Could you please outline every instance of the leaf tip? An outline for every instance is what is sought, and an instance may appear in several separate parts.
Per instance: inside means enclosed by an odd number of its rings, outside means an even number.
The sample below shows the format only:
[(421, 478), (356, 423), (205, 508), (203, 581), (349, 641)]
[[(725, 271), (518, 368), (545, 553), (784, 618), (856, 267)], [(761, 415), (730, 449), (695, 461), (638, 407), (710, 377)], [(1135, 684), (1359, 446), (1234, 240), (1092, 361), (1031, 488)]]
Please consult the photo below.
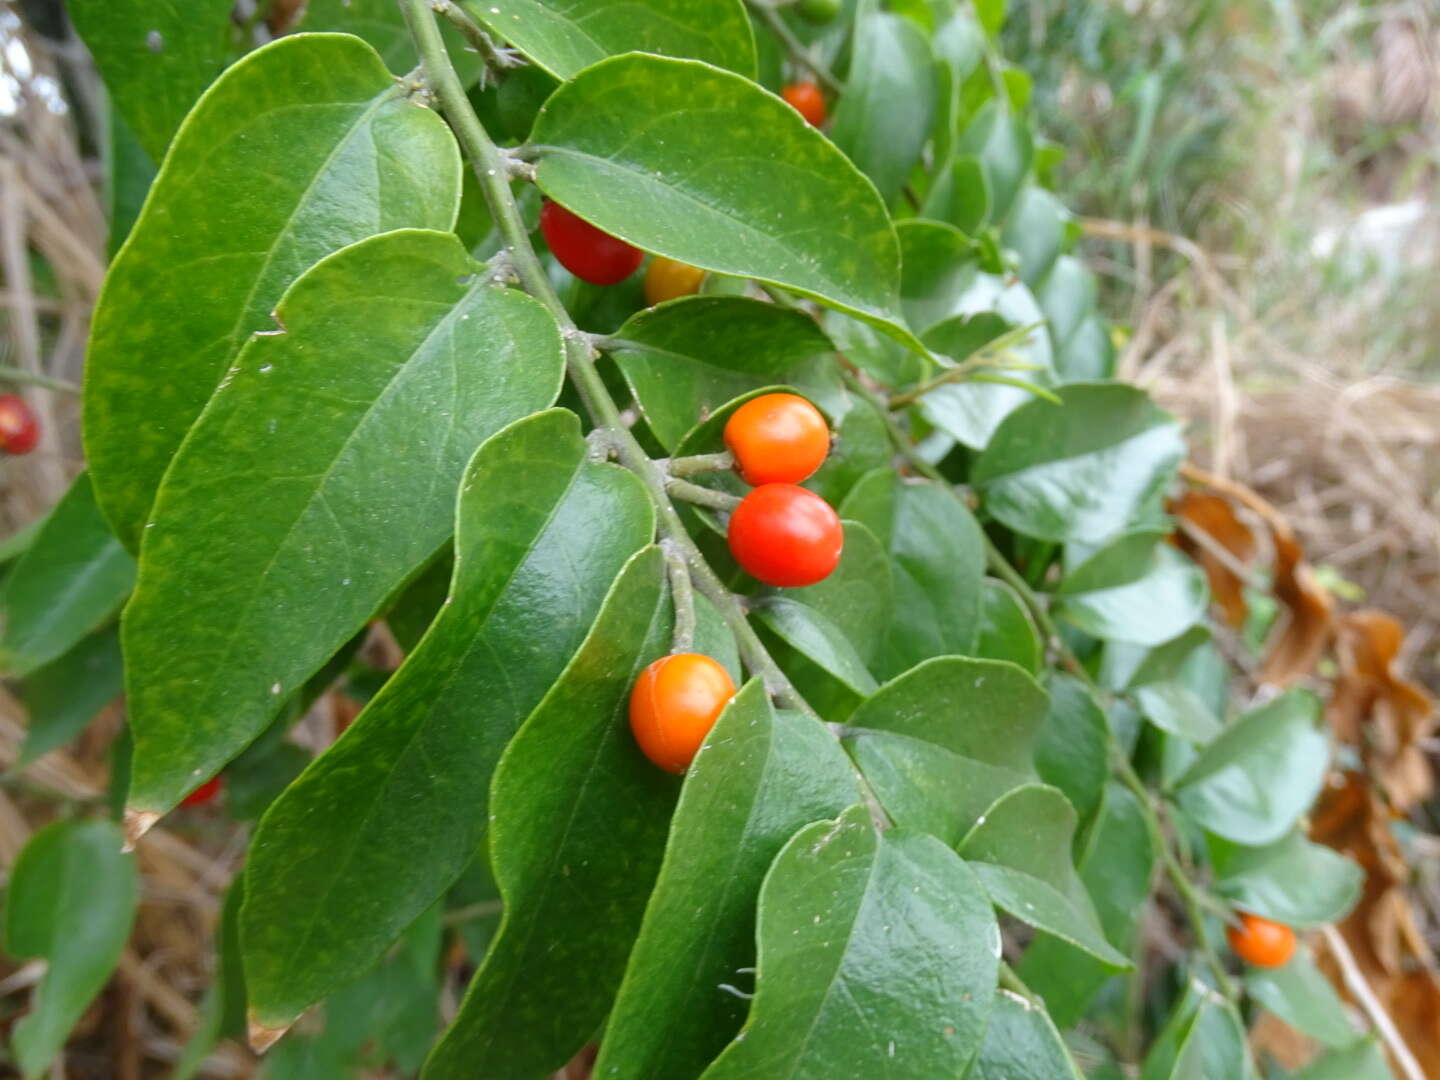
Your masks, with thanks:
[(293, 1023), (287, 1023), (277, 1026), (266, 1025), (259, 1020), (252, 1011), (247, 1018), (247, 1036), (250, 1047), (256, 1054), (263, 1054), (289, 1030)]
[(124, 842), (121, 850), (127, 853), (133, 852), (138, 842), (160, 818), (160, 814), (155, 812), (127, 809), (124, 814), (123, 822)]

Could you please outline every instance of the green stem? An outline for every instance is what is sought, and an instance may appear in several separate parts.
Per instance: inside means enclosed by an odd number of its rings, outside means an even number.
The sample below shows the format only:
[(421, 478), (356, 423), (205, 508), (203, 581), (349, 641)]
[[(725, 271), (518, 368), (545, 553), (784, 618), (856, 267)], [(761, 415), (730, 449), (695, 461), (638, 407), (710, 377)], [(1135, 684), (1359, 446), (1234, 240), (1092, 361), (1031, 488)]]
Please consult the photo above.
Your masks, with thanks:
[(741, 499), (728, 493), (708, 488), (680, 479), (673, 477), (667, 481), (666, 488), (668, 494), (683, 501), (724, 512), (734, 511)]
[(0, 382), (7, 382), (24, 385), (31, 385), (64, 393), (79, 395), (82, 389), (70, 381), (27, 371), (16, 367), (0, 365)]
[(665, 554), (672, 592), (675, 620), (671, 651), (675, 653), (688, 653), (693, 651), (696, 627), (696, 616), (692, 582), (684, 554), (668, 538), (662, 545)]
[(819, 82), (834, 93), (841, 93), (844, 88), (824, 64), (813, 59), (802, 44), (785, 23), (774, 6), (761, 0), (747, 0), (747, 5), (779, 39), (794, 62), (810, 70)]
[(734, 457), (728, 451), (668, 459), (664, 467), (670, 476), (680, 478), (701, 474), (729, 471), (735, 467)]
[(578, 330), (548, 278), (531, 243), (509, 185), (507, 163), (474, 112), (446, 52), (427, 0), (404, 0), (404, 13), (427, 79), (473, 167), (494, 222), (522, 288), (551, 312), (563, 332), (569, 377), (592, 421), (605, 431), (620, 463), (640, 477), (656, 509), (658, 531), (688, 568), (695, 588), (714, 605), (734, 635), (748, 671), (761, 678), (770, 694), (783, 706), (820, 719), (765, 649), (737, 598), (727, 589), (690, 538), (666, 490), (666, 476), (630, 433), (596, 368), (590, 338)]
[(1018, 370), (1026, 366), (1018, 362), (1006, 363), (1011, 347), (1022, 342), (1044, 324), (1036, 323), (1015, 328), (988, 343), (972, 356), (942, 372), (914, 389), (893, 395), (888, 399), (887, 408), (892, 411), (903, 409), (938, 387), (965, 379), (978, 369), (989, 367), (1007, 367), (1012, 370)]

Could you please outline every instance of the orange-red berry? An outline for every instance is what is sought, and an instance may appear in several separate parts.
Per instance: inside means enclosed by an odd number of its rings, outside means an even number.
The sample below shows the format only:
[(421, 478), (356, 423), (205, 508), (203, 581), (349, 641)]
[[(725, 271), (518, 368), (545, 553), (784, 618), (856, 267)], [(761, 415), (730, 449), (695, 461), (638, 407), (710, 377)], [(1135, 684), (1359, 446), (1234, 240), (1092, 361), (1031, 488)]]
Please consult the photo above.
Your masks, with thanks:
[(748, 401), (732, 414), (725, 425), (723, 439), (736, 461), (737, 468), (744, 480), (753, 485), (772, 483), (798, 483), (809, 477), (822, 465), (830, 449), (830, 431), (822, 414), (806, 399), (790, 393), (775, 393), (760, 396)]
[(639, 268), (644, 256), (642, 251), (594, 226), (557, 203), (547, 200), (542, 207), (539, 226), (548, 246), (559, 262), (576, 277), (595, 285), (614, 285), (627, 278)]
[(648, 666), (633, 686), (629, 703), (629, 718), (633, 734), (642, 752), (654, 763), (670, 772), (681, 773), (688, 767), (718, 717), (735, 692), (734, 682), (724, 667), (709, 656), (693, 653), (680, 653), (662, 657)]
[(182, 800), (181, 805), (188, 807), (202, 805), (212, 801), (220, 792), (223, 785), (222, 777), (218, 774), (195, 789)]
[(763, 583), (780, 587), (800, 587), (814, 584), (829, 576), (839, 562), (843, 545), (843, 530), (837, 514), (825, 500), (811, 491), (791, 484), (773, 483), (754, 488), (732, 513), (728, 528), (728, 547), (740, 566)]
[(23, 398), (7, 394), (0, 396), (0, 451), (15, 455), (26, 454), (35, 448), (40, 436), (39, 422), (33, 410)]
[(647, 304), (653, 306), (666, 301), (697, 293), (703, 283), (705, 271), (697, 267), (657, 255), (650, 263), (644, 281), (644, 292)]
[(806, 121), (817, 128), (823, 126), (827, 117), (827, 108), (823, 94), (818, 86), (812, 82), (800, 82), (786, 85), (781, 92), (782, 98), (799, 112)]
[(1227, 938), (1232, 949), (1240, 958), (1257, 967), (1272, 968), (1281, 967), (1288, 963), (1294, 952), (1296, 944), (1293, 930), (1289, 927), (1249, 913), (1239, 913), (1240, 925), (1227, 927)]

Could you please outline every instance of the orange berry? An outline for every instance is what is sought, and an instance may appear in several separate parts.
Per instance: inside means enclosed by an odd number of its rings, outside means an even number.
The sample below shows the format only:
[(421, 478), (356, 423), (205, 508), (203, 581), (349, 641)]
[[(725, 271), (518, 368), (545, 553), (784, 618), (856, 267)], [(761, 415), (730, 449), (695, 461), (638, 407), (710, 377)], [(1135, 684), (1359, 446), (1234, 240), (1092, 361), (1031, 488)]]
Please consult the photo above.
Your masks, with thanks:
[(704, 739), (735, 692), (734, 683), (726, 669), (715, 660), (703, 654), (681, 653), (662, 657), (648, 666), (633, 686), (629, 704), (629, 718), (633, 734), (642, 752), (655, 764), (673, 773), (683, 773), (698, 751)]
[(1239, 913), (1240, 925), (1227, 927), (1227, 938), (1232, 949), (1239, 957), (1254, 966), (1268, 968), (1282, 967), (1289, 961), (1295, 950), (1295, 936), (1291, 927), (1248, 913)]
[(799, 112), (806, 121), (817, 128), (824, 125), (827, 115), (826, 101), (820, 89), (813, 81), (787, 84), (781, 91), (782, 98)]
[(698, 267), (656, 255), (647, 269), (644, 281), (644, 293), (648, 305), (653, 306), (669, 300), (698, 293), (706, 272)]
[(760, 396), (745, 403), (729, 417), (722, 438), (736, 460), (737, 468), (745, 482), (756, 486), (768, 483), (799, 483), (813, 474), (823, 463), (830, 449), (830, 431), (822, 414), (806, 399), (790, 393), (774, 393)]

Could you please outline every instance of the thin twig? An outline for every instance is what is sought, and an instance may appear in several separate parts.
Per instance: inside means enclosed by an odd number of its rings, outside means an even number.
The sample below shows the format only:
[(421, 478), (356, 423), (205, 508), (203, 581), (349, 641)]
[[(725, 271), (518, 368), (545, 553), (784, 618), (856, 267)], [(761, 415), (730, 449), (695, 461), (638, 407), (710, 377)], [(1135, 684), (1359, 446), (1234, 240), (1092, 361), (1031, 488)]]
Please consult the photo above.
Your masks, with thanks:
[(747, 0), (747, 6), (754, 11), (785, 47), (793, 62), (810, 70), (819, 82), (834, 93), (842, 92), (844, 87), (823, 63), (814, 59), (785, 23), (773, 5), (762, 0)]
[(661, 545), (665, 555), (670, 579), (675, 619), (671, 650), (675, 653), (688, 653), (694, 650), (696, 619), (693, 584), (685, 554), (675, 543), (667, 538)]
[(486, 69), (498, 82), (508, 70), (524, 64), (516, 54), (497, 45), (477, 22), (450, 0), (431, 0), (432, 9), (456, 27), (471, 48), (481, 57)]
[(1392, 1056), (1400, 1066), (1408, 1080), (1425, 1080), (1422, 1070), (1362, 972), (1343, 937), (1333, 925), (1326, 925), (1321, 928), (1322, 937), (1341, 970), (1346, 986), (1361, 1005)]
[(729, 450), (717, 453), (703, 454), (668, 459), (663, 466), (670, 476), (680, 478), (701, 474), (729, 471), (735, 467), (735, 461)]
[(673, 498), (724, 512), (733, 511), (741, 501), (737, 496), (698, 485), (685, 480), (672, 477), (666, 481), (665, 487), (668, 494)]
[(0, 365), (0, 382), (8, 382), (23, 385), (31, 385), (72, 395), (79, 395), (82, 389), (72, 382), (64, 379), (33, 372), (7, 365)]

